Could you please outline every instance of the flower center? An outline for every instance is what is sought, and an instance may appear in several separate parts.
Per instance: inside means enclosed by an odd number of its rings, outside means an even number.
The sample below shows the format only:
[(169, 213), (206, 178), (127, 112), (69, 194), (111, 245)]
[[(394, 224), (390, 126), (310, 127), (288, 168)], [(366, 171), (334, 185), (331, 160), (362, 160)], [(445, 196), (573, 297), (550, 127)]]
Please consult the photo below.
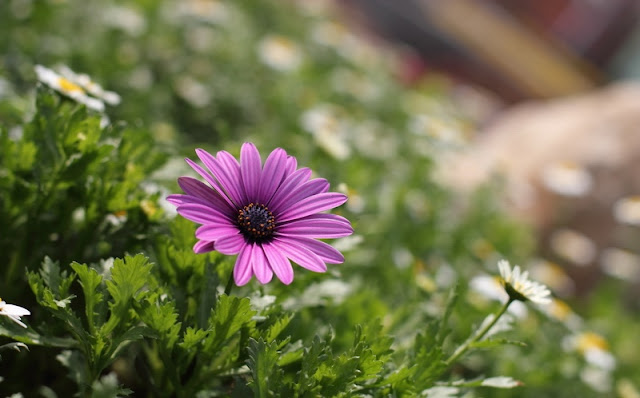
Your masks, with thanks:
[(237, 223), (242, 234), (251, 242), (263, 242), (268, 240), (272, 237), (275, 226), (275, 219), (272, 213), (265, 205), (251, 203), (238, 210)]

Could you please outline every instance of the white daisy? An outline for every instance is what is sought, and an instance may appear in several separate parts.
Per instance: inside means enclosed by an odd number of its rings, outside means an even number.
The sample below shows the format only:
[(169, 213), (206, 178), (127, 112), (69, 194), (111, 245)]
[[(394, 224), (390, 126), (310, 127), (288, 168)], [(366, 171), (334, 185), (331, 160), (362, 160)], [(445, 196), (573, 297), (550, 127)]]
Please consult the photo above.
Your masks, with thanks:
[(119, 105), (121, 98), (116, 92), (104, 90), (101, 85), (92, 80), (87, 74), (82, 73), (80, 74), (76, 73), (66, 66), (63, 65), (58, 68), (60, 73), (63, 77), (80, 86), (89, 94), (105, 102), (110, 105)]
[(27, 327), (21, 320), (21, 316), (24, 316), (32, 314), (28, 310), (22, 307), (6, 303), (0, 299), (0, 315), (6, 316), (16, 323), (25, 328)]
[(36, 65), (35, 70), (38, 80), (48, 86), (68, 97), (96, 111), (103, 112), (105, 108), (104, 102), (102, 100), (89, 96), (85, 90), (79, 84), (75, 83), (61, 75), (50, 69), (40, 65)]
[(545, 286), (529, 279), (529, 275), (527, 271), (522, 271), (517, 264), (512, 270), (508, 261), (504, 260), (499, 260), (498, 266), (502, 280), (503, 287), (512, 300), (527, 301), (531, 301), (540, 304), (546, 304), (551, 302), (550, 293), (549, 289)]

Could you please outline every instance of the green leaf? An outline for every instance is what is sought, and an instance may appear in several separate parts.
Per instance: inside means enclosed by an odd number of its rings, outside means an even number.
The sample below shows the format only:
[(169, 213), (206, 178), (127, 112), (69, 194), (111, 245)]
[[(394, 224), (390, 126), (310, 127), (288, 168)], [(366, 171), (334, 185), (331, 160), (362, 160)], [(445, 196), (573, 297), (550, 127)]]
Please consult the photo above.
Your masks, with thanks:
[(48, 288), (60, 299), (68, 296), (70, 287), (75, 278), (75, 274), (68, 275), (67, 271), (61, 271), (59, 264), (60, 263), (52, 261), (47, 255), (41, 264), (40, 275), (45, 285)]
[(243, 328), (251, 328), (255, 327), (255, 322), (251, 318), (257, 313), (251, 309), (249, 298), (241, 298), (233, 296), (221, 295), (209, 320), (209, 325), (212, 330), (206, 344), (208, 350), (214, 350), (222, 346), (233, 336)]
[(270, 344), (261, 339), (257, 340), (249, 339), (249, 357), (247, 361), (247, 366), (251, 369), (252, 379), (250, 385), (253, 391), (255, 397), (264, 398), (278, 396), (276, 394), (281, 385), (282, 381), (283, 371), (279, 368), (277, 364), (279, 356), (277, 345), (275, 341)]
[(111, 280), (106, 282), (107, 288), (113, 300), (110, 304), (111, 314), (107, 322), (103, 327), (102, 333), (107, 334), (114, 330), (119, 325), (124, 325), (129, 317), (129, 311), (132, 307), (132, 301), (134, 298), (138, 299), (137, 294), (146, 285), (152, 266), (145, 255), (139, 254), (133, 257), (126, 256), (124, 260), (120, 259), (115, 259), (113, 267), (111, 271)]
[(89, 328), (92, 334), (96, 329), (100, 327), (104, 321), (103, 319), (95, 320), (95, 308), (103, 299), (103, 295), (98, 289), (102, 282), (102, 276), (98, 274), (95, 270), (90, 268), (85, 264), (80, 264), (75, 262), (71, 264), (71, 266), (78, 276), (81, 285), (83, 290), (85, 302), (85, 312)]
[(294, 316), (294, 314), (286, 314), (276, 319), (277, 320), (270, 325), (264, 334), (265, 339), (268, 344), (274, 341), (290, 323)]

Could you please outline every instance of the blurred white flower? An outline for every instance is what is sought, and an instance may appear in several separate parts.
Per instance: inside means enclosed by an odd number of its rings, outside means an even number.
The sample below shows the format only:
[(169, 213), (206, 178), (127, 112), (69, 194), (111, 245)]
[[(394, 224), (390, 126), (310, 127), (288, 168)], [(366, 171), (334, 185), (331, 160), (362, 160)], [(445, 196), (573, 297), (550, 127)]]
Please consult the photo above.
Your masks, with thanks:
[(616, 360), (609, 350), (609, 344), (602, 336), (594, 332), (586, 331), (568, 337), (564, 342), (564, 346), (570, 350), (575, 350), (582, 354), (588, 363), (603, 370), (612, 371), (616, 366)]
[(94, 81), (86, 74), (77, 74), (65, 65), (63, 65), (58, 68), (61, 75), (65, 78), (81, 87), (89, 94), (105, 102), (110, 105), (117, 105), (121, 102), (121, 98), (116, 92), (104, 90), (99, 84)]
[(606, 248), (601, 252), (600, 263), (601, 269), (608, 275), (630, 282), (635, 282), (640, 281), (640, 256), (630, 251), (617, 248)]
[(147, 27), (145, 18), (138, 10), (130, 6), (118, 5), (112, 5), (103, 10), (102, 20), (105, 25), (121, 30), (134, 37), (144, 33)]
[(200, 108), (208, 105), (211, 101), (211, 91), (207, 86), (190, 76), (180, 76), (174, 82), (174, 86), (177, 93), (179, 95), (185, 100), (195, 107)]
[(432, 387), (421, 392), (421, 396), (429, 398), (455, 398), (460, 390), (456, 387), (444, 386), (435, 386), (437, 387)]
[(338, 118), (337, 112), (333, 106), (329, 104), (319, 104), (304, 112), (300, 118), (300, 124), (303, 129), (312, 134), (316, 143), (330, 155), (339, 160), (346, 160), (351, 154), (351, 148), (347, 142), (346, 123)]
[(266, 65), (275, 70), (286, 72), (297, 69), (302, 64), (302, 53), (298, 45), (290, 39), (286, 37), (278, 35), (268, 35), (259, 42), (258, 49), (258, 55), (260, 60)]
[(610, 372), (597, 367), (589, 366), (583, 369), (580, 373), (580, 377), (583, 382), (596, 391), (604, 394), (610, 392), (612, 384), (612, 378)]
[(577, 265), (586, 265), (593, 261), (596, 255), (596, 245), (586, 236), (576, 231), (567, 228), (563, 229), (560, 229), (552, 233), (550, 237), (550, 246), (555, 253), (561, 257)]
[(574, 197), (583, 196), (589, 192), (593, 184), (593, 179), (591, 175), (586, 169), (575, 163), (566, 161), (554, 163), (547, 166), (542, 170), (541, 179), (543, 185), (551, 191), (560, 195)]
[(484, 386), (496, 388), (504, 388), (508, 389), (524, 385), (523, 383), (510, 377), (502, 376), (497, 377), (493, 377), (485, 379), (481, 382), (481, 386)]
[(511, 299), (521, 301), (531, 301), (540, 304), (547, 304), (551, 302), (550, 293), (547, 287), (539, 283), (529, 279), (529, 275), (527, 271), (522, 272), (518, 264), (512, 269), (508, 261), (504, 260), (499, 260), (498, 266), (505, 290)]
[(285, 300), (282, 305), (285, 310), (289, 310), (307, 307), (324, 305), (329, 298), (336, 305), (341, 303), (350, 295), (354, 288), (352, 285), (339, 279), (328, 279), (318, 283), (311, 284), (300, 297), (291, 297)]
[(40, 65), (36, 65), (35, 70), (38, 80), (43, 83), (66, 96), (86, 106), (91, 109), (101, 112), (105, 109), (104, 101), (89, 96), (83, 87), (76, 83), (50, 69)]
[(23, 328), (27, 328), (26, 324), (21, 321), (21, 316), (26, 316), (31, 314), (30, 311), (22, 307), (16, 305), (8, 304), (0, 298), (0, 315), (6, 316), (14, 322), (23, 327)]
[(634, 195), (621, 198), (614, 204), (613, 211), (614, 217), (618, 222), (631, 225), (640, 226), (640, 195)]

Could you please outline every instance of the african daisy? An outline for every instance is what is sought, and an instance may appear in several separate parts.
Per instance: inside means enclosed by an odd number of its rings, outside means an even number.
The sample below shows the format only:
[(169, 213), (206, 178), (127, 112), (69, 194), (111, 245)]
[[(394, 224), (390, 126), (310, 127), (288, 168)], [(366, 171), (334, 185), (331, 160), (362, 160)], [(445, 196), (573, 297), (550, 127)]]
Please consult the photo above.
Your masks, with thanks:
[(252, 143), (246, 143), (241, 147), (240, 162), (226, 151), (220, 151), (214, 156), (199, 148), (195, 151), (207, 169), (186, 158), (187, 163), (206, 180), (209, 185), (190, 177), (179, 177), (178, 182), (185, 194), (170, 195), (167, 200), (176, 206), (178, 214), (201, 225), (195, 234), (199, 241), (193, 246), (196, 253), (217, 251), (226, 255), (237, 255), (233, 276), (236, 284), (240, 286), (249, 282), (254, 274), (261, 284), (269, 283), (274, 273), (284, 284), (291, 284), (294, 274), (290, 260), (307, 269), (316, 272), (325, 272), (327, 263), (336, 264), (344, 262), (342, 254), (331, 246), (317, 239), (346, 237), (354, 232), (349, 221), (344, 217), (320, 212), (334, 208), (346, 202), (347, 195), (328, 192), (329, 183), (323, 178), (310, 179), (311, 170), (307, 168), (297, 169), (297, 160), (280, 148), (275, 149), (267, 158), (263, 165), (258, 151)]

